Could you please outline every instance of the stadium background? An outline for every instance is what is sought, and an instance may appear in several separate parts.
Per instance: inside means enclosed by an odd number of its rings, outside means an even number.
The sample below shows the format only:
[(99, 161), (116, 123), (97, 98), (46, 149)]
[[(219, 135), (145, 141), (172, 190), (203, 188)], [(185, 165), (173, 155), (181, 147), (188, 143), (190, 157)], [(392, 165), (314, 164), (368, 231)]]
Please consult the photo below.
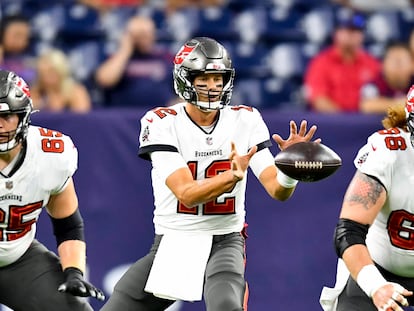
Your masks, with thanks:
[[(151, 15), (157, 23), (159, 42), (174, 51), (188, 37), (196, 35), (212, 36), (225, 44), (232, 54), (237, 73), (233, 103), (256, 106), (261, 110), (271, 132), (288, 136), (288, 123), (291, 118), (299, 123), (302, 118), (319, 125), (318, 136), (343, 158), (343, 167), (330, 178), (316, 183), (300, 183), (293, 199), (283, 203), (271, 200), (250, 173), (247, 195), (247, 218), (249, 225), (247, 278), (250, 285), (250, 310), (321, 310), (318, 302), (321, 286), (334, 284), (336, 260), (332, 244), (332, 235), (345, 189), (353, 174), (352, 159), (370, 133), (381, 128), (381, 116), (353, 114), (319, 115), (307, 111), (303, 100), (302, 81), (303, 73), (310, 58), (329, 43), (329, 35), (334, 25), (335, 16), (343, 10), (328, 1), (316, 0), (273, 1), (269, 0), (234, 0), (220, 8), (180, 10), (167, 18), (158, 6), (143, 6), (136, 8), (121, 7), (108, 13), (104, 19), (94, 11), (71, 0), (1, 0), (1, 16), (18, 12), (29, 15), (34, 33), (32, 47), (36, 52), (53, 45), (68, 52), (75, 76), (87, 85), (93, 96), (95, 109), (87, 115), (42, 113), (33, 115), (33, 123), (61, 131), (71, 136), (79, 149), (79, 169), (75, 176), (82, 211), (87, 227), (89, 278), (109, 295), (113, 284), (125, 267), (147, 252), (153, 238), (152, 217), (153, 207), (149, 164), (137, 157), (139, 119), (144, 113), (144, 109), (103, 109), (100, 95), (90, 77), (101, 60), (104, 52), (113, 51), (127, 17), (137, 13)], [(367, 19), (366, 47), (379, 58), (387, 41), (398, 38), (406, 40), (414, 24), (414, 10), (384, 11), (370, 13)], [(38, 227), (38, 238), (55, 250), (55, 244), (48, 218), (44, 212)], [(178, 310), (204, 310), (203, 303), (185, 303)], [(102, 303), (91, 300), (94, 308), (98, 310)], [(271, 152), (278, 153), (274, 146)]]
[[(343, 165), (336, 173), (327, 179), (314, 183), (300, 183), (294, 196), (287, 202), (273, 201), (263, 190), (251, 172), (249, 176), (246, 201), (249, 238), (247, 240), (247, 279), (250, 285), (250, 296), (249, 309), (254, 311), (275, 310), (301, 310), (314, 311), (321, 310), (318, 302), (321, 289), (326, 285), (332, 286), (335, 280), (336, 260), (332, 239), (344, 192), (354, 172), (353, 161), (357, 150), (364, 144), (367, 135), (381, 128), (380, 116), (350, 115), (322, 116), (309, 113), (289, 113), (270, 110), (263, 115), (272, 133), (278, 132), (286, 138), (289, 129), (288, 122), (292, 119), (298, 122), (305, 117), (311, 124), (318, 124), (318, 137), (322, 137), (324, 143), (332, 148), (342, 157)], [(33, 123), (60, 130), (73, 138), (79, 150), (79, 169), (75, 175), (81, 209), (86, 223), (86, 236), (88, 243), (89, 278), (94, 284), (103, 287), (107, 295), (111, 294), (113, 283), (124, 269), (146, 253), (151, 244), (153, 236), (152, 217), (153, 203), (149, 163), (137, 157), (137, 147), (139, 123), (138, 119), (143, 115), (144, 110), (106, 110), (86, 115), (68, 115), (38, 114), (33, 116)], [(38, 228), (38, 237), (54, 250), (55, 241), (47, 214), (42, 214)], [(179, 311), (201, 311), (205, 309), (202, 303), (185, 303)], [(91, 300), (96, 311), (103, 303)], [(278, 147), (272, 146), (272, 151), (275, 155)]]

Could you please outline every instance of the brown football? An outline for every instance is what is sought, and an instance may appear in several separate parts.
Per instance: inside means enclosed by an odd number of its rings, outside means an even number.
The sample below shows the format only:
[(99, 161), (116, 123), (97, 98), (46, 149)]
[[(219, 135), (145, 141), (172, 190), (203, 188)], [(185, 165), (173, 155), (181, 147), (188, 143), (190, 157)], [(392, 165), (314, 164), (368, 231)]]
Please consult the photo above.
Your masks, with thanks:
[(342, 161), (338, 154), (324, 144), (313, 142), (299, 142), (288, 147), (277, 154), (275, 158), (275, 164), (281, 171), (290, 177), (305, 182), (314, 182), (325, 178), (331, 175), (342, 165)]

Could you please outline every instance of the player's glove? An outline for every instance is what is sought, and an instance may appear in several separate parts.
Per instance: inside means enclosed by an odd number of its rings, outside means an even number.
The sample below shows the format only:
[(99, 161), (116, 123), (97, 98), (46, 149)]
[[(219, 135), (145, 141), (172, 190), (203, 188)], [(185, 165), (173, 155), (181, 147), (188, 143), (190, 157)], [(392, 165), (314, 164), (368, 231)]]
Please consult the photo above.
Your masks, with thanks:
[(69, 293), (75, 296), (87, 297), (91, 296), (99, 300), (104, 301), (105, 297), (104, 293), (99, 289), (94, 286), (88, 282), (84, 280), (82, 271), (80, 269), (73, 267), (69, 267), (64, 270), (64, 273), (67, 281), (60, 285), (58, 289), (59, 292), (64, 292)]

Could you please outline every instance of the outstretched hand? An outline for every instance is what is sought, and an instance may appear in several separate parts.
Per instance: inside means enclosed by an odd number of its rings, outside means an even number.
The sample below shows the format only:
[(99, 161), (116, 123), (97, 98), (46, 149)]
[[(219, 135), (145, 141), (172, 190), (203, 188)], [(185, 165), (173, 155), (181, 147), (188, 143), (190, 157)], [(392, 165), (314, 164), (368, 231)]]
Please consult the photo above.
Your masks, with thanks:
[(64, 272), (66, 277), (66, 281), (58, 287), (59, 292), (65, 292), (71, 294), (75, 296), (88, 297), (90, 296), (102, 301), (106, 298), (103, 292), (90, 283), (84, 280), (83, 274), (79, 269), (72, 267), (66, 268)]
[(231, 169), (234, 177), (238, 180), (240, 180), (244, 178), (245, 172), (247, 170), (251, 157), (255, 154), (257, 150), (257, 146), (252, 147), (248, 152), (247, 154), (243, 155), (239, 155), (237, 152), (234, 142), (231, 142), (231, 152), (229, 158), (231, 162)]
[[(297, 129), (297, 125), (292, 119), (290, 122), (290, 133), (289, 137), (285, 140), (278, 134), (273, 134), (272, 137), (282, 151), (291, 145), (299, 142), (310, 141), (313, 137), (317, 129), (317, 125), (313, 125), (307, 132), (307, 121), (302, 119), (298, 133)], [(314, 140), (315, 142), (320, 143), (321, 139), (319, 138)]]

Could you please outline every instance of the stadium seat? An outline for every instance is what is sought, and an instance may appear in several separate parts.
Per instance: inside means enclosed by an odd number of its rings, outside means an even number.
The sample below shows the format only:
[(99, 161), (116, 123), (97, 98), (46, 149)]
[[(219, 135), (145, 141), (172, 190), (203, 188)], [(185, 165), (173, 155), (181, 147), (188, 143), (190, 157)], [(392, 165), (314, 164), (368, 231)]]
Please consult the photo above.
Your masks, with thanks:
[(108, 41), (117, 43), (122, 34), (129, 19), (135, 14), (135, 10), (127, 6), (121, 6), (112, 9), (105, 14), (101, 16), (100, 21), (101, 26), (105, 37)]
[(366, 29), (366, 38), (367, 42), (376, 43), (386, 43), (400, 38), (401, 34), (400, 35), (399, 21), (397, 11), (392, 11), (389, 10), (385, 11), (381, 11), (375, 12), (370, 15), (367, 20)]
[(72, 72), (75, 78), (84, 83), (87, 83), (93, 73), (98, 66), (103, 60), (104, 56), (104, 43), (97, 40), (91, 40), (89, 41), (85, 41), (81, 43), (76, 45), (72, 45), (68, 46), (64, 49), (67, 55), (72, 68)]
[(269, 72), (273, 77), (285, 80), (293, 79), (302, 76), (305, 70), (305, 59), (304, 52), (302, 49), (303, 45), (295, 43), (282, 43), (277, 45), (276, 45), (269, 50), (265, 60), (266, 66), (269, 70)]
[(229, 9), (225, 7), (207, 7), (209, 8), (200, 9), (198, 16), (198, 26), (195, 32), (195, 35), (200, 36), (206, 36), (213, 37), (220, 41), (232, 39), (235, 35), (232, 27), (231, 26), (231, 22), (234, 17), (234, 13)]
[(248, 9), (252, 9), (256, 7), (260, 7), (267, 6), (271, 3), (271, 0), (228, 0), (227, 5), (228, 8), (234, 12), (238, 12), (243, 11)]
[(246, 78), (262, 77), (269, 74), (268, 69), (264, 61), (267, 51), (267, 46), (262, 43), (255, 44), (251, 44), (240, 42), (228, 42), (223, 44), (226, 48), (230, 54), (232, 58), (234, 67), (236, 68), (237, 77)]
[(168, 15), (165, 19), (164, 24), (161, 29), (159, 29), (160, 40), (172, 42), (176, 42), (181, 44), (193, 36), (193, 35), (199, 27), (198, 10), (193, 8), (188, 8), (186, 9), (178, 10)]
[(235, 17), (231, 25), (234, 32), (238, 41), (250, 44), (254, 44), (262, 38), (266, 28), (266, 9), (262, 7), (254, 7), (249, 9), (242, 11), (235, 15)]
[(243, 105), (252, 106), (262, 110), (271, 109), (295, 111), (301, 111), (305, 110), (305, 106), (303, 102), (301, 92), (302, 94), (301, 84), (299, 81), (295, 82), (272, 77), (267, 77), (260, 79), (241, 79), (237, 81), (236, 80), (232, 102), (236, 105)]
[(78, 3), (70, 3), (62, 6), (63, 8), (63, 23), (59, 33), (63, 40), (75, 41), (97, 38), (99, 38), (104, 35), (102, 26), (100, 20), (99, 12), (85, 5)]
[(266, 14), (265, 18), (266, 22), (265, 36), (267, 40), (274, 42), (279, 42), (283, 41), (288, 42), (300, 42), (305, 40), (306, 38), (304, 30), (301, 26), (302, 20), (304, 17), (304, 12), (298, 10), (294, 8), (290, 9), (275, 7), (269, 10), (266, 10)]
[(412, 6), (411, 8), (406, 10), (397, 12), (399, 28), (400, 30), (400, 39), (404, 41), (410, 40), (409, 39), (410, 35), (414, 28), (414, 9)]
[(323, 6), (311, 9), (305, 13), (301, 21), (300, 25), (305, 35), (307, 42), (318, 45), (322, 45), (326, 44), (329, 40), (332, 32), (334, 28), (334, 13), (332, 7), (328, 6)]
[(63, 26), (64, 18), (63, 20), (64, 12), (63, 7), (56, 5), (46, 8), (42, 9), (32, 16), (31, 21), (32, 32), (35, 37), (44, 42), (53, 43)]

